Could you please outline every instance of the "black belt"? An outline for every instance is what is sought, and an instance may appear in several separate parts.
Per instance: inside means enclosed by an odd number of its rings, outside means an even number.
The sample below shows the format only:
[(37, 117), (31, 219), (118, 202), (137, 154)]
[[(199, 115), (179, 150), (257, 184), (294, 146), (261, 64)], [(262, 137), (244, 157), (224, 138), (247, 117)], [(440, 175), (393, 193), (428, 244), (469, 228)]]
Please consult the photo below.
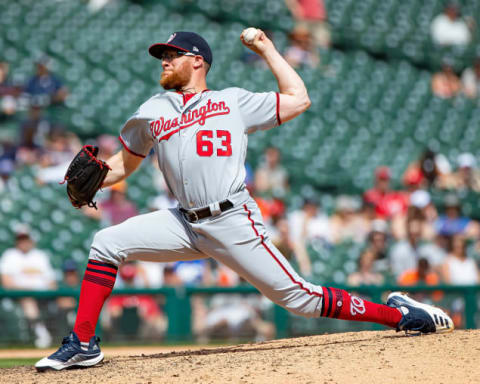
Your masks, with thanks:
[[(194, 223), (202, 219), (210, 217), (213, 215), (209, 207), (199, 209), (195, 210), (187, 210), (181, 207), (180, 210), (184, 215), (189, 222)], [(224, 212), (230, 209), (235, 205), (229, 200), (225, 200), (219, 203), (220, 212)]]

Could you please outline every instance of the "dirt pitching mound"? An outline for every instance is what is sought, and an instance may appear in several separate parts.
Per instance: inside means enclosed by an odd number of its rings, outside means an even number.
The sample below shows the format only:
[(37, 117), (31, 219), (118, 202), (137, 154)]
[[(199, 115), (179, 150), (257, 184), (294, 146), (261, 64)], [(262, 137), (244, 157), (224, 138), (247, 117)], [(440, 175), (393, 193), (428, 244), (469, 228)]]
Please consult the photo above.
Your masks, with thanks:
[(227, 347), (176, 351), (163, 353), (111, 357), (107, 355), (103, 365), (90, 369), (37, 373), (32, 366), (0, 370), (0, 383), (76, 383), (166, 383), (170, 384), (209, 383), (289, 383), (354, 383), (358, 384), (415, 383), (445, 383), (480, 383), (480, 370), (478, 366), (480, 355), (480, 330), (467, 331), (456, 331), (450, 334), (407, 337), (393, 331), (334, 334), (273, 341)]

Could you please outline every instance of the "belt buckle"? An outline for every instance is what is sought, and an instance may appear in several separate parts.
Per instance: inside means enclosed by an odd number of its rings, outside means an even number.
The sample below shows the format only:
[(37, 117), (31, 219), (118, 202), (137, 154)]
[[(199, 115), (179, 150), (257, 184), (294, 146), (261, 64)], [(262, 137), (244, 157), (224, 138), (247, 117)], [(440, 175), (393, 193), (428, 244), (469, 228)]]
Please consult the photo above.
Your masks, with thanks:
[(189, 212), (194, 216), (194, 220), (190, 221), (194, 223), (198, 222), (199, 218), (196, 212), (197, 211), (192, 210), (192, 211)]

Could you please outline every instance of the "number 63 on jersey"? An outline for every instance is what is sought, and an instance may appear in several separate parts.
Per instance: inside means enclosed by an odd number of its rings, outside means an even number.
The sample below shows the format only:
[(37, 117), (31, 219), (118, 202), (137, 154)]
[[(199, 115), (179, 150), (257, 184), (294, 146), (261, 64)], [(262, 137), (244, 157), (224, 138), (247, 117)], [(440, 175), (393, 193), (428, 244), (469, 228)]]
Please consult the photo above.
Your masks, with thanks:
[(225, 130), (219, 130), (215, 131), (207, 130), (199, 130), (196, 135), (196, 146), (198, 155), (204, 157), (210, 157), (215, 154), (219, 157), (230, 157), (232, 154), (231, 139), (231, 135), (229, 131)]

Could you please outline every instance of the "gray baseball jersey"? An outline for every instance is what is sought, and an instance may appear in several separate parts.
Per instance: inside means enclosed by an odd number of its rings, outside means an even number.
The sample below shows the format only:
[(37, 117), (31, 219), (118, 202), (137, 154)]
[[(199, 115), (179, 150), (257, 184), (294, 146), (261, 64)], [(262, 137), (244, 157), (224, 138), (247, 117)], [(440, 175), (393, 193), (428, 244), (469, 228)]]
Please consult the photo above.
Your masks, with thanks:
[[(188, 221), (178, 208), (157, 211), (131, 218), (120, 224), (101, 230), (95, 235), (90, 254), (91, 259), (112, 263), (117, 265), (126, 260), (140, 260), (164, 262), (212, 257), (231, 268), (248, 281), (274, 302), (297, 314), (310, 317), (319, 317), (323, 300), (321, 287), (308, 283), (297, 274), (271, 241), (263, 223), (259, 208), (246, 189), (244, 184), (245, 174), (244, 162), (247, 148), (247, 135), (259, 129), (269, 129), (279, 124), (279, 95), (275, 93), (253, 93), (237, 88), (230, 88), (220, 91), (206, 91), (188, 98), (179, 93), (171, 92), (155, 95), (140, 107), (136, 113), (126, 122), (119, 137), (127, 151), (144, 158), (154, 148), (161, 169), (169, 187), (184, 209), (197, 209), (209, 206), (215, 214), (193, 223)], [(219, 211), (219, 201), (230, 200), (234, 207), (223, 212)]]
[(187, 209), (203, 207), (215, 202), (220, 201), (245, 188), (245, 169), (244, 165), (248, 141), (247, 134), (260, 129), (272, 128), (278, 124), (278, 93), (252, 93), (239, 88), (229, 88), (221, 91), (205, 91), (194, 96), (185, 102), (183, 94), (171, 92), (155, 95), (142, 105), (123, 127), (120, 138), (125, 147), (131, 152), (145, 157), (153, 147), (158, 158), (159, 166), (170, 189), (182, 206)]

